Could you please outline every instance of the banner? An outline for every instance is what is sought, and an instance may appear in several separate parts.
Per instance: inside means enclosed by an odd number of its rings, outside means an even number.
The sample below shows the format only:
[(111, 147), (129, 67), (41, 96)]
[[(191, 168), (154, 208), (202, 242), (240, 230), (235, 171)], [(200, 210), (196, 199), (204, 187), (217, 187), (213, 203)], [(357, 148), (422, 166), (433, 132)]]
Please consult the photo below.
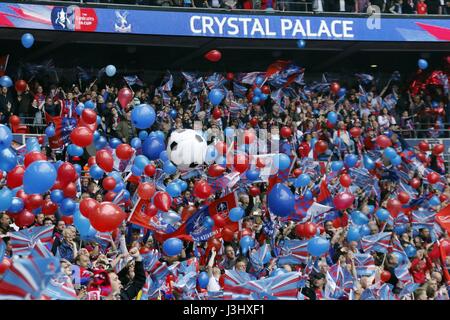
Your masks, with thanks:
[(214, 13), (203, 11), (182, 11), (181, 7), (174, 11), (152, 10), (122, 10), (118, 8), (94, 8), (71, 6), (36, 5), (15, 3), (0, 3), (0, 27), (85, 32), (120, 33), (171, 36), (183, 36), (228, 38), (289, 39), (296, 40), (301, 39), (353, 41), (390, 41), (443, 42), (450, 41), (450, 29), (447, 18), (416, 16), (412, 17), (404, 16), (400, 18), (394, 15), (372, 16), (356, 16), (352, 15), (338, 16), (306, 15), (282, 15), (275, 13), (244, 14)]
[(442, 209), (436, 214), (435, 218), (437, 223), (445, 230), (450, 234), (450, 205)]

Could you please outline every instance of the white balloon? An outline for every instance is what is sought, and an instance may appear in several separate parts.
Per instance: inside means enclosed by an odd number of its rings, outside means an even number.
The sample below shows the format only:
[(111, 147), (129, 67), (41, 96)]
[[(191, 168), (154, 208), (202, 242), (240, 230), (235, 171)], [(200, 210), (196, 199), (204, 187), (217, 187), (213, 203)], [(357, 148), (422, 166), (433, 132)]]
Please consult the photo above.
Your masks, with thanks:
[(116, 67), (113, 65), (108, 65), (106, 68), (106, 74), (110, 77), (114, 76), (116, 73)]

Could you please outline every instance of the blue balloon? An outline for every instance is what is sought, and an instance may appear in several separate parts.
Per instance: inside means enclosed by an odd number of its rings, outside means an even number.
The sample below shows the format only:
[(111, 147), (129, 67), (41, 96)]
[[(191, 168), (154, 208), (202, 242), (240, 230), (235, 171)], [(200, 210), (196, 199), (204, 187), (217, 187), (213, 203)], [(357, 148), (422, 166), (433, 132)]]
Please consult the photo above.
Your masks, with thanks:
[(100, 116), (98, 114), (97, 117), (97, 121), (96, 119), (97, 125), (101, 125), (102, 124), (102, 120)]
[(131, 147), (133, 147), (135, 149), (140, 149), (142, 147), (142, 143), (140, 139), (138, 137), (134, 137), (131, 141), (130, 143)]
[(197, 278), (198, 285), (203, 289), (207, 288), (209, 282), (209, 278), (208, 274), (204, 271), (200, 272)]
[(360, 229), (356, 226), (350, 226), (347, 233), (347, 240), (348, 242), (355, 241), (359, 241), (361, 237), (359, 230)]
[(18, 213), (22, 211), (24, 207), (24, 203), (22, 199), (17, 197), (13, 197), (11, 202), (11, 206), (10, 206), (8, 211), (15, 213)]
[(84, 107), (88, 109), (95, 109), (95, 105), (93, 101), (91, 100), (89, 100), (84, 103)]
[(223, 167), (226, 167), (226, 157), (224, 156), (218, 156), (220, 157), (216, 158), (215, 163)]
[(253, 91), (254, 96), (260, 96), (262, 93), (261, 89), (257, 87), (257, 89), (256, 87)]
[(268, 94), (263, 93), (260, 95), (260, 99), (263, 101), (267, 100), (268, 96), (269, 98)]
[(45, 161), (37, 161), (32, 163), (26, 168), (24, 173), (23, 180), (24, 191), (28, 194), (42, 194), (48, 191), (54, 184), (56, 180), (57, 176), (57, 172), (53, 165), (49, 162)]
[(113, 77), (116, 73), (117, 70), (115, 66), (113, 65), (108, 65), (105, 70), (108, 77)]
[(372, 205), (367, 205), (368, 210), (369, 208), (369, 212), (371, 215), (374, 211), (375, 207)]
[(40, 144), (39, 143), (36, 137), (26, 138), (26, 146), (27, 152), (30, 152), (35, 151), (40, 152), (41, 150)]
[(346, 88), (340, 88), (338, 92), (338, 97), (342, 97), (346, 95)]
[(99, 167), (99, 166), (95, 164), (90, 167), (89, 172), (90, 176), (95, 180), (98, 180), (102, 178), (104, 174), (104, 170)]
[[(89, 226), (89, 228), (87, 232), (86, 233), (82, 233), (80, 232), (81, 239), (86, 241), (87, 240), (95, 239), (93, 238), (96, 236), (97, 232), (92, 226)], [(84, 229), (83, 231), (85, 231)]]
[(227, 127), (224, 131), (226, 137), (232, 137), (234, 134), (234, 129), (230, 127)]
[(117, 193), (121, 191), (121, 190), (125, 188), (124, 182), (123, 181), (119, 181), (121, 182), (116, 183), (116, 185), (114, 189), (113, 188), (113, 192)]
[(331, 169), (333, 172), (337, 172), (341, 170), (344, 166), (344, 163), (341, 161), (332, 161), (331, 165)]
[(147, 129), (151, 127), (154, 123), (156, 118), (156, 114), (154, 110), (150, 105), (146, 104), (142, 104), (135, 107), (132, 111), (131, 116), (131, 120), (134, 126), (139, 129)]
[(285, 170), (289, 168), (291, 163), (289, 156), (283, 153), (279, 153), (278, 156), (278, 164), (279, 170)]
[(248, 251), (248, 249), (252, 248), (254, 245), (254, 240), (251, 236), (247, 235), (240, 239), (240, 246), (243, 254), (245, 255)]
[(379, 208), (375, 213), (377, 218), (382, 222), (387, 220), (390, 216), (390, 215), (389, 211), (383, 208)]
[(52, 125), (48, 126), (45, 130), (45, 133), (47, 137), (51, 138), (51, 137), (55, 136), (55, 127)]
[(150, 160), (154, 160), (158, 159), (161, 152), (166, 149), (166, 147), (165, 143), (161, 139), (148, 137), (144, 142), (142, 146), (142, 151), (145, 156), (147, 156)]
[(169, 112), (170, 117), (173, 119), (175, 119), (177, 116), (177, 111), (173, 109), (172, 108)]
[(437, 206), (441, 204), (441, 202), (439, 198), (439, 196), (438, 198), (435, 194), (429, 201), (429, 204), (432, 206)]
[(98, 150), (103, 149), (107, 144), (108, 143), (106, 138), (104, 136), (100, 136), (97, 141), (94, 142), (95, 148)]
[(417, 249), (412, 245), (408, 245), (404, 250), (406, 254), (409, 258), (413, 258), (415, 257), (417, 253)]
[(215, 106), (219, 105), (225, 97), (223, 91), (219, 89), (212, 89), (209, 94), (208, 97), (211, 103)]
[(169, 160), (169, 158), (166, 150), (164, 150), (160, 153), (159, 158), (160, 160), (164, 162), (168, 160)]
[(79, 177), (80, 176), (81, 176), (82, 171), (82, 167), (78, 164), (75, 164), (73, 165)]
[(183, 180), (179, 180), (179, 182), (178, 183), (182, 191), (183, 192), (187, 190), (188, 186), (187, 182)]
[(259, 96), (254, 96), (252, 99), (252, 103), (255, 104), (261, 103), (260, 102), (261, 100)]
[(427, 69), (428, 67), (428, 62), (424, 59), (419, 59), (418, 62), (418, 67), (422, 70)]
[(144, 170), (139, 167), (135, 165), (133, 165), (131, 169), (132, 174), (135, 176), (141, 176), (143, 174)]
[(67, 153), (71, 156), (82, 156), (84, 152), (83, 148), (78, 146), (74, 144), (69, 144), (67, 148)]
[(10, 149), (12, 148), (6, 148), (1, 150), (0, 151), (0, 170), (8, 172), (10, 171), (16, 166), (17, 162), (17, 158), (15, 153)]
[(310, 176), (307, 174), (304, 173), (300, 175), (294, 180), (294, 185), (296, 188), (303, 187), (304, 187), (310, 184), (311, 180)]
[(135, 157), (134, 161), (134, 165), (141, 169), (143, 171), (145, 167), (149, 164), (150, 164), (150, 160), (145, 156), (143, 155), (139, 155)]
[(304, 198), (304, 200), (309, 201), (313, 199), (313, 194), (310, 190), (306, 190), (303, 196)]
[(244, 209), (238, 206), (230, 210), (229, 215), (229, 219), (234, 222), (236, 222), (242, 219), (245, 213)]
[(1, 190), (0, 188), (0, 211), (6, 211), (11, 207), (13, 199), (13, 194), (9, 188), (5, 187), (4, 186)]
[(64, 195), (62, 190), (55, 189), (50, 193), (50, 197), (51, 201), (57, 204), (61, 203), (64, 199)]
[(177, 183), (173, 182), (171, 182), (167, 185), (166, 190), (166, 192), (173, 198), (178, 197), (180, 196), (182, 192), (180, 187)]
[(404, 264), (406, 259), (404, 255), (399, 253), (400, 252), (393, 251), (395, 252), (392, 252), (393, 255), (397, 257), (398, 263), (400, 265)]
[(306, 43), (305, 40), (301, 39), (297, 41), (297, 46), (298, 48), (302, 48), (306, 47)]
[(179, 255), (182, 251), (183, 247), (183, 243), (180, 239), (176, 238), (170, 238), (163, 242), (163, 252), (168, 256), (174, 256)]
[[(262, 76), (258, 76), (257, 78), (256, 76), (255, 83), (257, 86), (263, 85), (261, 84), (264, 82), (264, 78)], [(255, 88), (258, 89), (260, 88)]]
[(106, 176), (111, 177), (113, 177), (115, 179), (116, 183), (118, 183), (123, 182), (121, 174), (117, 171), (112, 171)]
[(365, 155), (363, 157), (363, 162), (364, 166), (367, 170), (371, 170), (375, 168), (375, 163), (369, 156)]
[(362, 238), (363, 237), (371, 234), (370, 228), (366, 224), (361, 226), (360, 225), (359, 232)]
[(400, 156), (398, 155), (396, 156), (390, 160), (390, 161), (393, 166), (397, 166), (401, 164), (402, 162), (402, 160)]
[(9, 148), (11, 144), (13, 139), (13, 135), (9, 127), (6, 126), (2, 124), (0, 124), (0, 149), (2, 149)]
[(402, 234), (407, 232), (408, 227), (407, 224), (404, 224), (400, 225), (396, 225), (394, 228), (394, 232), (398, 235), (402, 235)]
[(110, 147), (114, 149), (116, 149), (121, 143), (122, 145), (122, 141), (120, 139), (116, 138), (111, 138), (109, 142)]
[(94, 142), (98, 140), (100, 137), (101, 136), (99, 132), (97, 131), (99, 130), (95, 130), (93, 134)]
[(124, 190), (123, 195), (123, 199), (126, 201), (130, 199), (130, 192), (128, 190)]
[(250, 169), (246, 171), (246, 176), (248, 180), (253, 181), (257, 180), (260, 176), (260, 171), (257, 169)]
[(146, 139), (147, 139), (147, 138), (149, 135), (147, 131), (143, 130), (144, 131), (140, 131), (138, 135), (139, 139), (143, 141)]
[(351, 213), (351, 218), (353, 222), (357, 225), (364, 225), (368, 223), (369, 222), (369, 218), (364, 214), (360, 211), (356, 210)]
[(271, 213), (278, 216), (285, 217), (294, 212), (295, 198), (290, 189), (283, 184), (279, 183), (273, 187), (269, 193), (268, 198), (268, 205)]
[(397, 156), (397, 152), (391, 147), (387, 147), (384, 151), (384, 156), (388, 159), (392, 160), (393, 158)]
[(5, 76), (0, 77), (0, 86), (9, 88), (9, 87), (13, 86), (13, 83), (10, 77), (5, 75)]
[(79, 103), (76, 107), (75, 110), (78, 116), (81, 116), (83, 111), (85, 107), (83, 103)]
[(215, 160), (219, 155), (218, 151), (217, 150), (214, 146), (215, 145), (208, 145), (205, 157), (205, 162), (209, 164), (213, 163)]
[(165, 135), (162, 131), (158, 130), (151, 133), (154, 135), (154, 136), (162, 141), (166, 140), (165, 139)]
[(92, 228), (90, 223), (89, 219), (85, 217), (78, 211), (76, 211), (73, 215), (74, 226), (75, 226), (80, 234), (80, 235), (84, 236), (83, 235), (89, 234), (90, 228)]
[(324, 238), (323, 238), (319, 236), (316, 236), (309, 240), (307, 245), (307, 249), (310, 254), (315, 257), (319, 257), (328, 252), (330, 246), (330, 242)]
[(327, 119), (330, 123), (334, 125), (335, 124), (336, 124), (338, 117), (336, 113), (337, 112), (332, 111), (327, 114)]
[(63, 215), (68, 216), (72, 215), (74, 212), (76, 208), (75, 202), (71, 199), (70, 198), (66, 198), (61, 202), (60, 207), (60, 211)]
[(22, 45), (26, 48), (31, 48), (33, 45), (35, 40), (33, 35), (29, 33), (26, 33), (22, 35), (21, 40)]
[(357, 163), (358, 161), (358, 157), (356, 155), (352, 154), (346, 154), (344, 158), (344, 162), (346, 166), (350, 168), (354, 167)]
[(215, 223), (213, 219), (210, 216), (206, 216), (208, 217), (205, 217), (205, 219), (203, 223), (203, 227), (204, 226), (209, 229), (211, 229), (214, 225)]
[(168, 174), (171, 175), (176, 173), (177, 171), (177, 169), (175, 165), (169, 160), (167, 161), (165, 161), (163, 165), (163, 171)]

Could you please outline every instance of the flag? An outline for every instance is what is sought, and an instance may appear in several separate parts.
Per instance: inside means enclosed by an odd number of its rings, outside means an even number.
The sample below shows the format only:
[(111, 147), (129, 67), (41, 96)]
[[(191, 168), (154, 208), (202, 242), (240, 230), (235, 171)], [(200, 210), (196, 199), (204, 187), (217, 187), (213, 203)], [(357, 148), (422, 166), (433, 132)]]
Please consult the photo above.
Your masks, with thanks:
[(3, 259), (6, 253), (6, 245), (2, 238), (0, 238), (0, 261), (3, 261)]
[(332, 196), (328, 188), (328, 186), (326, 177), (325, 175), (320, 184), (319, 191), (319, 193), (317, 197), (317, 201), (321, 204), (331, 206), (333, 206)]
[(42, 293), (43, 298), (54, 300), (78, 300), (77, 294), (71, 281), (69, 277), (62, 273), (60, 273), (55, 276), (51, 278), (47, 286)]
[(392, 285), (385, 283), (379, 288), (377, 293), (380, 300), (397, 300), (394, 295), (391, 287)]
[(52, 238), (54, 226), (42, 226), (40, 227), (33, 227), (10, 233), (10, 241), (12, 248), (13, 253), (17, 255), (28, 255), (31, 251), (36, 242), (39, 240), (43, 243), (52, 241)]
[(401, 79), (401, 75), (399, 71), (394, 71), (391, 76), (390, 79), (390, 80), (395, 81), (400, 81)]
[(51, 251), (39, 240), (37, 240), (33, 247), (33, 248), (30, 253), (30, 257), (31, 259), (40, 258), (49, 258), (53, 257), (53, 255)]
[(236, 76), (236, 81), (245, 84), (252, 85), (254, 84), (256, 79), (258, 76), (263, 77), (264, 77), (265, 73), (263, 72), (252, 72), (250, 73), (241, 73)]
[(397, 105), (398, 98), (392, 93), (390, 94), (389, 94), (384, 98), (382, 102), (382, 106), (390, 110), (395, 107), (396, 103)]
[(216, 88), (225, 89), (224, 86), (227, 81), (220, 73), (214, 73), (206, 79), (205, 82), (205, 83), (209, 90)]
[(213, 191), (213, 192), (217, 192), (221, 190), (226, 190), (226, 188), (231, 189), (240, 180), (240, 174), (237, 172), (233, 172), (221, 177), (215, 179), (209, 178), (208, 177), (208, 182), (211, 187), (212, 187)]
[(352, 276), (346, 268), (342, 268), (339, 263), (337, 263), (330, 267), (326, 274), (326, 279), (327, 281), (325, 289), (325, 296), (334, 299), (338, 299), (348, 295), (350, 291), (353, 287), (353, 280)]
[[(301, 221), (306, 220), (311, 216), (311, 212), (309, 209), (314, 205), (314, 201), (312, 199), (310, 200), (305, 200), (304, 196), (297, 196), (295, 199), (295, 206), (294, 204), (295, 213), (292, 214), (285, 218), (288, 220), (299, 220)], [(310, 214), (308, 216), (308, 212), (309, 210)]]
[(172, 91), (173, 83), (173, 78), (172, 74), (168, 73), (167, 73), (163, 80), (163, 84), (160, 86), (160, 90), (163, 92), (168, 92)]
[(234, 100), (231, 100), (228, 107), (231, 114), (236, 114), (242, 111), (242, 110), (246, 109), (246, 106), (244, 104), (240, 104)]
[(93, 77), (93, 75), (85, 69), (79, 66), (76, 66), (75, 68), (77, 77), (80, 81), (84, 81), (85, 82), (91, 80)]
[(435, 217), (438, 224), (450, 234), (450, 205), (448, 205), (437, 213)]
[(317, 224), (322, 224), (327, 218), (328, 220), (328, 214), (333, 207), (325, 205), (320, 204), (316, 202), (314, 202), (310, 207), (307, 212), (307, 218), (311, 217), (312, 222), (316, 223)]
[(416, 230), (423, 229), (421, 228), (426, 228), (430, 229), (430, 231), (433, 229), (436, 213), (422, 208), (420, 208), (417, 210), (412, 212), (411, 218), (412, 228)]
[(409, 266), (407, 265), (400, 265), (394, 269), (395, 276), (397, 277), (399, 281), (407, 283), (413, 283), (414, 281), (412, 276), (409, 271)]
[(225, 277), (224, 294), (224, 299), (229, 300), (296, 300), (299, 292), (300, 284), (303, 280), (300, 273), (296, 272), (287, 272), (274, 277), (267, 278), (256, 280), (252, 280), (235, 285), (230, 285), (230, 284)]
[(5, 75), (8, 62), (9, 58), (9, 54), (1, 56), (0, 57), (0, 76), (4, 76)]
[(250, 254), (250, 261), (256, 272), (261, 272), (259, 271), (263, 270), (265, 264), (269, 262), (272, 257), (270, 251), (270, 246), (266, 244), (263, 244), (259, 249), (254, 252)]
[(403, 288), (399, 294), (399, 298), (402, 298), (412, 293), (421, 286), (417, 283), (406, 283)]
[(12, 265), (5, 273), (0, 283), (0, 298), (5, 300), (28, 299), (40, 299), (43, 291), (47, 286), (52, 276), (60, 270), (60, 264), (57, 258), (38, 258), (34, 259), (20, 258), (18, 259), (14, 259)]
[(384, 253), (387, 253), (389, 246), (391, 236), (391, 232), (380, 232), (380, 233), (373, 235), (364, 236), (361, 240), (361, 245), (364, 252), (373, 251)]
[(137, 85), (142, 87), (144, 84), (142, 80), (136, 75), (132, 75), (128, 76), (124, 76), (123, 78), (129, 87), (130, 86)]
[(367, 253), (363, 254), (358, 253), (354, 255), (354, 261), (356, 272), (358, 277), (366, 276), (369, 277), (375, 274), (376, 270), (375, 262), (373, 257), (371, 254)]
[(246, 96), (247, 89), (246, 87), (235, 82), (233, 82), (233, 93), (235, 97), (241, 98), (245, 98)]
[(307, 250), (308, 240), (292, 239), (294, 240), (284, 240), (279, 246), (280, 251), (278, 257), (277, 261), (279, 266), (286, 264), (292, 264), (296, 265), (306, 263), (308, 260), (309, 255)]
[(356, 73), (355, 75), (360, 82), (364, 84), (370, 84), (374, 79), (373, 75), (361, 73)]
[(403, 247), (400, 242), (396, 236), (394, 236), (392, 240), (391, 247), (391, 251), (403, 257), (402, 261), (409, 266), (409, 259), (406, 253), (405, 252)]

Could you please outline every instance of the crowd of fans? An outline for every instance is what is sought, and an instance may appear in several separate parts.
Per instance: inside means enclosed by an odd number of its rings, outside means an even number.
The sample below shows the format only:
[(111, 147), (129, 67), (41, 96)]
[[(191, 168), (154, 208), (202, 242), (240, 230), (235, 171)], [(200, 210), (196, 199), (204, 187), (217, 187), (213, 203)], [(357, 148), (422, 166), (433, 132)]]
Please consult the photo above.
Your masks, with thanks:
[[(283, 151), (295, 160), (285, 184), (301, 198), (305, 197), (305, 190), (298, 187), (292, 179), (306, 171), (312, 176), (308, 188), (315, 203), (328, 191), (332, 197), (344, 190), (339, 174), (330, 169), (330, 162), (344, 160), (350, 153), (362, 160), (366, 155), (378, 153), (377, 137), (384, 134), (404, 161), (401, 168), (396, 169), (382, 156), (375, 157), (376, 166), (367, 172), (370, 182), (379, 192), (369, 191), (352, 176), (354, 183), (351, 190), (358, 197), (352, 206), (318, 220), (313, 217), (306, 223), (331, 243), (329, 251), (321, 257), (286, 261), (286, 252), (294, 252), (296, 248), (286, 249), (287, 243), (308, 239), (314, 236), (298, 230), (306, 222), (295, 219), (282, 219), (269, 214), (267, 202), (268, 189), (273, 181), (253, 183), (243, 180), (230, 189), (218, 188), (207, 200), (194, 196), (194, 182), (199, 177), (186, 178), (187, 188), (170, 207), (180, 219), (173, 223), (175, 229), (199, 208), (231, 191), (237, 192), (240, 207), (246, 211), (233, 235), (197, 242), (185, 241), (181, 254), (167, 257), (162, 250), (162, 243), (153, 231), (126, 222), (106, 240), (97, 236), (87, 239), (81, 236), (69, 215), (36, 211), (34, 222), (25, 227), (54, 226), (49, 246), (51, 253), (60, 258), (62, 273), (73, 286), (72, 299), (204, 299), (220, 298), (222, 294), (240, 296), (226, 285), (230, 282), (251, 281), (298, 274), (304, 281), (298, 283), (296, 297), (306, 299), (408, 299), (425, 300), (448, 299), (449, 280), (446, 276), (450, 256), (442, 258), (439, 253), (448, 238), (448, 233), (433, 220), (430, 227), (416, 227), (412, 212), (425, 209), (432, 216), (448, 205), (450, 197), (449, 178), (441, 154), (409, 147), (403, 138), (412, 136), (414, 129), (413, 122), (421, 123), (424, 129), (421, 138), (440, 136), (439, 126), (448, 113), (449, 93), (444, 83), (423, 85), (418, 90), (396, 72), (385, 85), (368, 74), (358, 74), (353, 80), (341, 79), (305, 84), (301, 71), (298, 77), (281, 91), (278, 83), (287, 80), (280, 74), (268, 87), (273, 93), (257, 104), (247, 89), (255, 87), (246, 75), (234, 74), (201, 76), (187, 73), (165, 76), (161, 87), (132, 84), (134, 98), (124, 107), (118, 103), (118, 91), (131, 83), (119, 78), (67, 86), (45, 83), (38, 78), (28, 83), (24, 93), (3, 86), (0, 97), (1, 124), (9, 125), (16, 115), (38, 126), (27, 128), (30, 133), (43, 133), (46, 125), (58, 116), (79, 121), (78, 106), (91, 102), (101, 120), (96, 131), (110, 141), (115, 138), (128, 145), (141, 133), (131, 122), (132, 109), (141, 104), (150, 104), (156, 111), (156, 122), (147, 132), (162, 131), (166, 140), (175, 129), (196, 129), (204, 132), (209, 143), (216, 144), (219, 136), (210, 133), (227, 128), (266, 130), (289, 128), (291, 134), (285, 137)], [(82, 166), (75, 202), (91, 197), (100, 203), (110, 198), (103, 182), (105, 178), (95, 179), (89, 175), (89, 154), (74, 158), (67, 153), (67, 142), (58, 152), (43, 141), (42, 149), (49, 161), (67, 161)], [(359, 240), (351, 239), (349, 234), (357, 222), (353, 215), (355, 209), (368, 219), (358, 231), (366, 236), (390, 233), (388, 250), (366, 249)], [(17, 214), (4, 210), (0, 215), (0, 234), (6, 246), (5, 256), (11, 258), (16, 254), (10, 237), (18, 230)], [(207, 92), (219, 85), (228, 93), (219, 107), (222, 113), (216, 117)], [(408, 207), (395, 211), (390, 203), (402, 190), (411, 197)], [(249, 234), (255, 241), (253, 248), (246, 253), (239, 245), (239, 239)], [(438, 173), (443, 180), (440, 188), (425, 182), (430, 170)], [(306, 161), (321, 162), (325, 166), (316, 173), (307, 171)], [(394, 220), (383, 220), (375, 213), (380, 208), (387, 208)], [(321, 155), (313, 145), (319, 141), (326, 141), (329, 149)], [(137, 186), (136, 181), (126, 183), (126, 190), (133, 196)], [(208, 273), (207, 285), (203, 286), (197, 276), (200, 271)], [(165, 175), (164, 185), (181, 177), (178, 173)], [(129, 214), (135, 204), (131, 199), (122, 204)], [(362, 267), (356, 259), (364, 253), (368, 254)], [(421, 186), (408, 187), (411, 180), (422, 180)], [(337, 113), (338, 120), (333, 125), (327, 115)], [(269, 245), (270, 259), (259, 253)], [(1, 269), (5, 280), (8, 270), (5, 260)], [(8, 175), (2, 175), (1, 187), (7, 183)], [(401, 170), (407, 177), (392, 178)], [(2, 275), (0, 275), (0, 295), (5, 294), (2, 290)], [(206, 175), (208, 168), (203, 165), (201, 175)], [(161, 162), (154, 161), (155, 168), (163, 167)], [(195, 285), (189, 289), (187, 283), (193, 279)], [(50, 193), (46, 193), (43, 200), (50, 201)], [(165, 273), (155, 271), (164, 266)], [(186, 270), (193, 267), (194, 275)], [(332, 282), (338, 289), (330, 289)], [(400, 216), (407, 220), (398, 222)], [(339, 82), (341, 88), (333, 88)], [(309, 256), (305, 248), (303, 254)]]

